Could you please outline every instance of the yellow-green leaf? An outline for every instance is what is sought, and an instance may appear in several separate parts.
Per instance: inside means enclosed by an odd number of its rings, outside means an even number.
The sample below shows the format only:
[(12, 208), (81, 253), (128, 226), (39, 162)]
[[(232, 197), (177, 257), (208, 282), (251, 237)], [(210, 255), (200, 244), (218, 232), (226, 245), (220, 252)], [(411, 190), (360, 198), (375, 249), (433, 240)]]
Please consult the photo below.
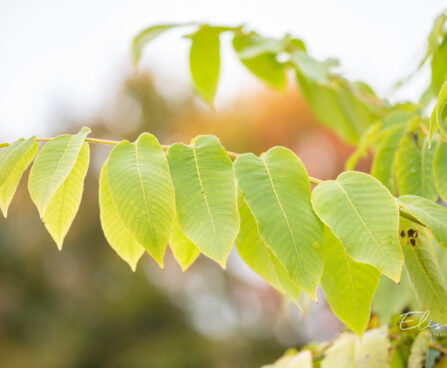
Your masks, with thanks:
[(403, 258), (398, 239), (398, 230), (399, 216), (397, 203), (386, 187), (373, 177), (364, 173), (351, 171), (340, 174), (337, 179), (324, 182), (316, 187), (312, 193), (312, 204), (315, 211), (322, 221), (327, 225), (346, 248), (350, 256), (356, 261), (376, 266), (380, 271), (395, 281), (399, 283), (403, 262)]
[(128, 229), (136, 239), (163, 268), (163, 258), (175, 218), (175, 201), (173, 184), (170, 175), (168, 163), (162, 147), (154, 136), (144, 132), (134, 143), (123, 141), (112, 150), (107, 163), (107, 173), (108, 185), (118, 213)]
[(239, 213), (241, 221), (240, 230), (236, 242), (236, 247), (240, 256), (252, 270), (259, 274), (264, 280), (280, 292), (286, 294), (297, 304), (300, 294), (300, 290), (290, 278), (286, 268), (278, 259), (268, 247), (260, 236), (257, 222), (241, 194), (238, 201), (239, 203)]
[(421, 197), (411, 195), (407, 195), (399, 198), (398, 200), (401, 206), (403, 206), (403, 211), (408, 213), (431, 230), (432, 233), (437, 240), (443, 247), (447, 249), (447, 208), (444, 207), (434, 202)]
[(44, 146), (38, 154), (30, 172), (29, 181), (29, 189), (31, 197), (38, 209), (41, 218), (43, 218), (48, 205), (61, 185), (62, 185), (72, 170), (76, 162), (86, 137), (90, 132), (89, 128), (83, 127), (77, 135), (62, 135), (53, 139)]
[(5, 217), (7, 216), (8, 209), (17, 188), (19, 182), (24, 172), (36, 155), (39, 146), (34, 136), (28, 140), (20, 139), (0, 151), (0, 207)]
[(175, 258), (181, 267), (182, 271), (186, 271), (194, 262), (200, 254), (200, 250), (194, 245), (194, 243), (185, 236), (182, 230), (178, 219), (176, 219), (171, 235), (169, 243), (171, 249)]
[(139, 33), (133, 40), (132, 45), (132, 52), (134, 65), (136, 65), (141, 57), (142, 49), (151, 41), (156, 38), (160, 35), (169, 30), (175, 27), (180, 26), (175, 24), (167, 24), (163, 25), (156, 25), (148, 28)]
[(428, 198), (432, 200), (437, 200), (438, 196), (434, 180), (433, 171), (433, 163), (436, 150), (437, 141), (433, 141), (432, 149), (428, 149), (428, 140), (423, 138), (419, 147), (412, 134), (407, 134), (402, 138), (397, 156), (397, 178), (399, 191), (400, 195), (412, 194)]
[(109, 188), (107, 173), (108, 169), (107, 160), (101, 171), (99, 183), (99, 194), (100, 214), (101, 224), (107, 241), (120, 257), (127, 262), (134, 272), (138, 262), (145, 250), (132, 233), (127, 227), (123, 219), (118, 211), (118, 208)]
[(371, 167), (371, 174), (384, 184), (392, 193), (397, 193), (397, 184), (395, 180), (394, 170), (396, 161), (396, 157), (398, 148), (405, 131), (405, 126), (398, 125), (390, 128), (384, 136), (379, 145)]
[(223, 31), (218, 27), (205, 26), (200, 27), (198, 31), (191, 36), (192, 41), (189, 58), (190, 62), (190, 70), (194, 85), (199, 95), (210, 105), (212, 105), (217, 89), (219, 79), (220, 67), (220, 33)]
[(90, 152), (88, 143), (84, 142), (74, 166), (65, 180), (56, 192), (49, 203), (43, 217), (43, 221), (47, 229), (55, 241), (59, 249), (62, 249), (63, 241), (68, 231), (79, 208), (82, 196), (85, 177), (88, 169)]
[(440, 196), (444, 202), (447, 202), (447, 143), (443, 142), (439, 142), (438, 147), (435, 154), (434, 163), (434, 177), (436, 186)]
[(358, 335), (361, 336), (365, 330), (369, 322), (371, 311), (371, 305), (374, 295), (379, 283), (380, 275), (379, 271), (373, 266), (363, 263), (359, 263), (353, 260), (349, 255), (346, 249), (334, 235), (329, 228), (325, 227), (325, 239), (323, 249), (324, 265), (324, 269), (321, 281), (321, 285), (326, 296), (328, 303), (336, 315), (350, 328)]
[(258, 157), (253, 154), (242, 154), (235, 160), (234, 167), (237, 179), (245, 199), (259, 226), (259, 231), (262, 238), (275, 255), (285, 266), (295, 284), (315, 299), (315, 295), (319, 280), (323, 270), (323, 262), (319, 247), (323, 240), (323, 226), (314, 213), (310, 204), (310, 187), (308, 175), (304, 166), (297, 156), (291, 151), (282, 147), (276, 147), (269, 150), (265, 155)]
[(196, 245), (203, 254), (217, 262), (224, 267), (239, 229), (239, 222), (236, 197), (236, 189), (231, 160), (217, 138), (213, 136), (198, 136), (193, 140), (191, 145), (175, 144), (168, 149), (167, 155), (174, 184), (178, 219), (184, 234)]
[(429, 318), (439, 323), (443, 324), (447, 324), (447, 289), (443, 278), (435, 251), (430, 233), (424, 227), (403, 218), (401, 218), (400, 237), (405, 260), (406, 267), (410, 281), (415, 291), (416, 297), (421, 310), (430, 312)]

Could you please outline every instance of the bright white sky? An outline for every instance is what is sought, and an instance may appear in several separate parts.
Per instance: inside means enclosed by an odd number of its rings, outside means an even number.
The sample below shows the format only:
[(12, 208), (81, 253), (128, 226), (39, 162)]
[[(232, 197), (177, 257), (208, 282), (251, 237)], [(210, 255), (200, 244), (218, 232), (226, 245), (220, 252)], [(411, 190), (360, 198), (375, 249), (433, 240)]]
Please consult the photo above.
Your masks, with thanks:
[[(200, 21), (228, 25), (244, 23), (266, 35), (281, 36), (288, 32), (305, 40), (312, 55), (318, 58), (334, 57), (340, 59), (342, 69), (347, 77), (364, 80), (383, 95), (395, 80), (403, 76), (415, 66), (424, 49), (426, 38), (434, 18), (446, 5), (445, 0), (416, 1), (412, 0), (378, 0), (370, 1), (348, 0), (188, 0), (88, 0), (0, 0), (0, 142), (22, 136), (48, 134), (48, 123), (57, 124), (56, 118), (62, 110), (79, 119), (87, 119), (111, 99), (119, 87), (125, 73), (131, 70), (129, 51), (131, 39), (140, 30), (155, 23)], [(159, 83), (174, 89), (189, 88), (189, 76), (187, 72), (187, 58), (188, 42), (179, 38), (179, 33), (173, 32), (152, 43), (146, 50), (143, 59), (143, 67), (155, 70)], [(224, 48), (222, 83), (218, 93), (217, 106), (224, 106), (237, 93), (257, 86), (257, 82), (240, 66), (228, 48)], [(424, 84), (417, 82), (399, 94), (404, 98), (415, 98)]]

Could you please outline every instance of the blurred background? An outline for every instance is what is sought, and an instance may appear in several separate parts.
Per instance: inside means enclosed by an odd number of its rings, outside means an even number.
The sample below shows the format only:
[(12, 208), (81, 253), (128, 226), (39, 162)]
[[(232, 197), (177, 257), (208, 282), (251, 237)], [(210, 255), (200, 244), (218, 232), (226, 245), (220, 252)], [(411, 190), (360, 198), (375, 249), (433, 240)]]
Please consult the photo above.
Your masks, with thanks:
[[(223, 40), (223, 70), (214, 112), (192, 95), (187, 68), (188, 42), (173, 31), (146, 48), (139, 73), (134, 73), (130, 60), (131, 38), (143, 28), (154, 23), (198, 21), (228, 25), (244, 23), (267, 35), (281, 36), (289, 32), (305, 40), (311, 53), (318, 58), (339, 57), (347, 77), (366, 81), (383, 97), (393, 82), (415, 68), (414, 62), (423, 54), (426, 36), (434, 18), (445, 6), (440, 0), (424, 3), (397, 1), (378, 1), (368, 4), (351, 1), (241, 1), (125, 1), (49, 1), (1, 0), (0, 8), (0, 142), (33, 135), (44, 136), (77, 131), (82, 124), (90, 126), (94, 137), (134, 140), (142, 131), (152, 132), (164, 144), (180, 141), (187, 142), (197, 134), (216, 134), (229, 151), (260, 153), (275, 145), (287, 146), (299, 155), (311, 175), (324, 179), (333, 178), (340, 172), (352, 149), (318, 123), (303, 100), (295, 83), (291, 79), (287, 93), (278, 93), (267, 89), (242, 67)], [(222, 368), (257, 367), (277, 359), (287, 347), (330, 339), (343, 328), (326, 305), (321, 293), (319, 304), (301, 299), (302, 311), (284, 299), (245, 266), (235, 251), (231, 254), (226, 272), (203, 256), (184, 274), (168, 251), (163, 272), (149, 256), (145, 255), (134, 274), (106, 243), (99, 224), (98, 197), (98, 171), (111, 148), (92, 145), (92, 159), (80, 210), (60, 252), (47, 234), (29, 197), (23, 179), (7, 220), (0, 219), (0, 367), (38, 367), (48, 368), (126, 367), (183, 368), (201, 367)], [(419, 77), (391, 99), (406, 99), (418, 96), (424, 83)], [(367, 157), (357, 168), (366, 169), (370, 163)]]

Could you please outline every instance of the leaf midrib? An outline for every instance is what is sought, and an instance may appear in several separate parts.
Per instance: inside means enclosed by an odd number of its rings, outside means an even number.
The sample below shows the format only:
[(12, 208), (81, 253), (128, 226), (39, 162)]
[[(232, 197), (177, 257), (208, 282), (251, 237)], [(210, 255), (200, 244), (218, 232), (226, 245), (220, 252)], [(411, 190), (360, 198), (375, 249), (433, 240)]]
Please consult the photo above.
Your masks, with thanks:
[(383, 252), (383, 251), (380, 245), (364, 221), (362, 217), (355, 206), (354, 205), (345, 189), (339, 181), (335, 181), (342, 191), (346, 197), (349, 203), (362, 224), (373, 241), (376, 246), (376, 247), (380, 252), (383, 258), (388, 266), (390, 265), (387, 258)]
[(206, 206), (212, 227), (214, 235), (215, 244), (219, 246), (219, 237), (218, 237), (216, 228), (213, 216), (210, 208), (209, 203), (206, 192), (204, 187), (199, 168), (198, 158), (197, 157), (195, 145), (194, 145), (190, 148), (192, 149), (195, 167), (198, 179)]
[(141, 191), (142, 191), (145, 208), (149, 224), (151, 231), (151, 235), (153, 243), (156, 244), (156, 240), (153, 227), (153, 223), (152, 220), (147, 201), (147, 199), (143, 182), (139, 163), (138, 148), (138, 143), (134, 143), (136, 144), (133, 144), (135, 151), (136, 162), (135, 160)]
[(410, 246), (410, 251), (412, 252), (417, 264), (422, 271), (422, 273), (430, 286), (434, 294), (442, 306), (444, 311), (447, 311), (447, 305), (443, 303), (443, 298), (439, 295), (434, 287), (430, 281), (431, 281), (430, 277), (429, 276), (425, 271), (425, 269), (422, 264), (421, 261), (415, 251), (417, 251)]
[(280, 208), (282, 214), (285, 220), (290, 234), (293, 242), (295, 252), (297, 256), (299, 263), (300, 266), (299, 271), (300, 274), (304, 274), (303, 273), (302, 261), (299, 253), (298, 250), (295, 238), (291, 227), (284, 209), (280, 200), (277, 192), (268, 166), (263, 157), (261, 160), (263, 163), (266, 169), (271, 187), (274, 194), (277, 202)]

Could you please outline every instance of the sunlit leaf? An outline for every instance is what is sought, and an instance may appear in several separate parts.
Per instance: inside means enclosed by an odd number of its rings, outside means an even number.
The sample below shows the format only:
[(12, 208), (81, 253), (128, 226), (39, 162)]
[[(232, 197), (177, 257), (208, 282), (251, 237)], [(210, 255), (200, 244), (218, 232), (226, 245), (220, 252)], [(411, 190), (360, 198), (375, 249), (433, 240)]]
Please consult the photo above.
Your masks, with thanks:
[(356, 149), (349, 157), (345, 164), (345, 170), (354, 170), (359, 160), (363, 157), (365, 157), (368, 152), (368, 150), (376, 141), (379, 137), (380, 130), (383, 124), (381, 121), (379, 121), (369, 127), (361, 137)]
[(102, 168), (99, 183), (99, 195), (100, 213), (101, 225), (107, 240), (110, 245), (117, 253), (121, 258), (127, 262), (134, 272), (138, 262), (145, 250), (137, 240), (130, 230), (128, 229), (119, 212), (115, 201), (110, 192), (108, 181), (108, 166), (106, 162)]
[(217, 138), (213, 136), (198, 136), (193, 140), (191, 145), (177, 144), (172, 145), (167, 152), (171, 173), (175, 188), (177, 211), (179, 222), (184, 233), (200, 250), (204, 254), (224, 267), (239, 229), (239, 220), (237, 211), (236, 190), (231, 160)]
[(408, 361), (408, 368), (424, 368), (429, 348), (430, 340), (430, 336), (428, 331), (421, 331), (416, 338), (413, 343)]
[[(435, 109), (436, 115), (436, 122), (440, 132), (445, 139), (447, 136), (447, 81), (445, 81), (442, 86), (439, 93), (438, 99), (436, 103)], [(447, 64), (447, 36), (446, 39), (446, 55), (444, 63)], [(447, 68), (446, 71), (447, 73)]]
[(355, 261), (349, 256), (347, 251), (344, 247), (327, 227), (325, 230), (325, 239), (323, 248), (324, 264), (324, 271), (321, 280), (321, 285), (325, 294), (328, 303), (336, 315), (350, 328), (359, 335), (362, 335), (368, 324), (370, 317), (372, 300), (379, 283), (380, 273), (375, 267), (364, 263), (359, 263)]
[(424, 227), (403, 218), (401, 218), (400, 237), (405, 260), (406, 267), (410, 281), (415, 291), (418, 303), (422, 311), (428, 311), (432, 320), (443, 324), (447, 323), (447, 289), (443, 278), (430, 234)]
[(320, 84), (325, 84), (329, 83), (329, 73), (328, 69), (326, 65), (315, 60), (307, 53), (303, 51), (297, 51), (291, 54), (291, 60), (293, 64), (299, 71), (303, 75), (308, 79)]
[[(278, 62), (276, 53), (271, 51), (270, 48), (263, 48), (261, 52), (252, 53), (253, 42), (254, 44), (258, 38), (248, 35), (243, 34), (241, 35), (236, 35), (233, 39), (233, 46), (239, 57), (242, 64), (256, 76), (267, 83), (272, 87), (279, 90), (284, 90), (287, 84), (287, 79), (286, 70), (284, 64)], [(252, 51), (248, 54), (249, 58), (247, 55), (247, 50)]]
[(181, 267), (182, 271), (186, 271), (194, 262), (200, 254), (200, 250), (194, 245), (194, 243), (185, 236), (182, 230), (178, 219), (176, 219), (171, 235), (169, 242), (169, 244), (175, 258)]
[(262, 368), (313, 368), (312, 359), (312, 355), (311, 351), (305, 350), (298, 353), (291, 355), (287, 354), (274, 363), (270, 365), (264, 366)]
[(321, 364), (321, 368), (332, 368), (336, 367), (351, 368), (365, 367), (372, 368), (380, 368), (387, 367), (389, 363), (389, 353), (390, 343), (387, 336), (387, 330), (382, 328), (367, 331), (363, 336), (361, 340), (353, 334), (345, 333), (341, 335), (327, 351)]
[(88, 169), (90, 152), (88, 143), (84, 142), (77, 159), (72, 169), (65, 180), (55, 193), (48, 205), (43, 217), (43, 222), (56, 243), (59, 249), (62, 249), (62, 243), (68, 231), (79, 208), (82, 196), (84, 184), (84, 179)]
[(290, 278), (286, 268), (278, 259), (268, 247), (260, 236), (257, 222), (243, 198), (239, 195), (239, 213), (241, 221), (240, 231), (236, 240), (236, 245), (238, 252), (241, 257), (251, 269), (260, 275), (263, 279), (277, 290), (288, 295), (297, 304), (300, 294), (300, 290)]
[(438, 197), (433, 174), (433, 166), (434, 156), (436, 151), (437, 141), (433, 141), (432, 149), (428, 149), (428, 139), (422, 138), (420, 146), (411, 134), (406, 134), (401, 140), (397, 156), (397, 180), (400, 195), (412, 194), (424, 197), (435, 201)]
[(394, 193), (397, 191), (397, 184), (395, 181), (395, 176), (393, 175), (396, 161), (397, 152), (400, 142), (403, 137), (405, 130), (405, 126), (392, 126), (382, 139), (376, 152), (371, 169), (371, 174), (383, 183), (388, 189)]
[(386, 188), (376, 179), (364, 173), (351, 171), (340, 174), (337, 179), (324, 182), (316, 187), (312, 193), (312, 204), (315, 211), (320, 218), (334, 233), (348, 251), (349, 255), (356, 261), (373, 265), (386, 275), (395, 281), (399, 282), (403, 262), (403, 258), (398, 239), (398, 207), (395, 200)]
[(220, 28), (207, 26), (206, 25), (199, 28), (197, 32), (190, 36), (192, 41), (189, 57), (191, 74), (195, 88), (200, 96), (210, 105), (212, 105), (217, 89), (219, 79), (220, 67), (220, 35), (222, 31)]
[(8, 209), (23, 173), (34, 158), (38, 149), (38, 144), (34, 136), (28, 140), (20, 139), (0, 151), (0, 207), (5, 218), (7, 215)]
[(137, 240), (162, 267), (163, 265), (163, 258), (168, 241), (175, 219), (175, 203), (174, 190), (166, 157), (162, 148), (156, 138), (152, 134), (142, 133), (134, 144), (124, 141), (117, 145), (112, 151), (108, 159), (106, 176), (110, 193), (116, 206), (116, 210), (127, 228)]
[(259, 226), (260, 235), (272, 251), (285, 266), (294, 282), (303, 290), (315, 298), (316, 289), (323, 269), (323, 262), (319, 247), (323, 240), (323, 226), (313, 212), (310, 203), (310, 187), (308, 175), (304, 166), (293, 152), (283, 147), (276, 147), (269, 150), (265, 155), (258, 157), (253, 154), (243, 154), (236, 159), (234, 166), (236, 177), (245, 199)]
[(85, 139), (90, 132), (89, 128), (83, 127), (77, 135), (62, 135), (45, 144), (37, 156), (30, 172), (29, 181), (29, 189), (31, 197), (38, 209), (41, 217), (43, 218), (48, 205), (57, 191), (64, 182), (72, 170), (77, 160)]
[(141, 56), (142, 50), (149, 42), (158, 37), (158, 36), (171, 29), (180, 26), (177, 24), (167, 24), (163, 25), (156, 25), (148, 28), (139, 33), (133, 40), (132, 45), (132, 49), (133, 61), (135, 65), (138, 63)]
[(443, 201), (447, 203), (447, 142), (440, 142), (436, 151), (434, 159), (434, 168), (433, 166), (435, 183), (440, 196)]

